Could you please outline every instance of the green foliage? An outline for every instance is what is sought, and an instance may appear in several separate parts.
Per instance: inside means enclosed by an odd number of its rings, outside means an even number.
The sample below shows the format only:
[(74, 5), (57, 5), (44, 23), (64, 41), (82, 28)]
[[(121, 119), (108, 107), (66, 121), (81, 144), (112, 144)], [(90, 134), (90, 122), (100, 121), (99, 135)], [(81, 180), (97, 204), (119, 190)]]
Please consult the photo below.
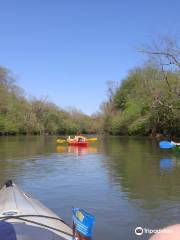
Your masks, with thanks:
[[(119, 112), (118, 113), (114, 118), (112, 122), (112, 133), (115, 134), (133, 134), (137, 132), (136, 126), (132, 125), (132, 123), (137, 122), (138, 122), (138, 125), (139, 125), (139, 122), (143, 122), (142, 119), (143, 119), (142, 117), (144, 114), (144, 105), (137, 101), (131, 101), (129, 100), (125, 105), (123, 111)], [(137, 126), (138, 130), (140, 128), (141, 130), (141, 126), (139, 126)], [(140, 120), (141, 117), (141, 121)]]
[(11, 134), (15, 134), (18, 130), (16, 123), (9, 117), (3, 116), (1, 116), (0, 119), (0, 133), (2, 134), (6, 134), (10, 133)]
[(113, 85), (109, 85), (109, 100), (105, 102), (101, 105), (101, 112), (90, 117), (78, 110), (74, 108), (69, 109), (65, 111), (46, 99), (35, 99), (28, 101), (24, 95), (23, 90), (16, 85), (13, 77), (10, 71), (4, 67), (0, 67), (0, 134), (73, 134), (78, 131), (84, 133), (94, 133), (98, 131), (102, 133), (137, 135), (146, 135), (152, 132), (177, 134), (180, 130), (180, 72), (176, 70), (172, 71), (162, 71), (156, 64), (148, 63), (142, 67), (136, 68), (129, 72), (128, 76), (124, 79), (119, 87), (111, 89)]
[(149, 117), (147, 114), (146, 116), (142, 116), (138, 118), (130, 124), (129, 123), (128, 132), (130, 135), (147, 135), (149, 132)]
[[(124, 79), (121, 85), (114, 94), (113, 99), (113, 103), (110, 104), (114, 106), (113, 113), (108, 123), (108, 132), (114, 134), (124, 134), (133, 135), (135, 134), (146, 135), (152, 132), (165, 133), (173, 133), (177, 134), (180, 130), (180, 76), (178, 71), (171, 72), (162, 72), (156, 65), (148, 63), (141, 68), (137, 68), (130, 72), (126, 79)], [(108, 115), (106, 110), (102, 109), (103, 120), (102, 126), (106, 128)]]
[(73, 134), (79, 131), (84, 133), (88, 133), (92, 128), (92, 119), (81, 112), (77, 110), (66, 111), (59, 108), (59, 107), (45, 99), (38, 100), (34, 98), (32, 101), (28, 101), (25, 97), (21, 88), (18, 87), (15, 83), (15, 81), (10, 71), (4, 67), (0, 67), (0, 134), (57, 134), (55, 133), (64, 134)]

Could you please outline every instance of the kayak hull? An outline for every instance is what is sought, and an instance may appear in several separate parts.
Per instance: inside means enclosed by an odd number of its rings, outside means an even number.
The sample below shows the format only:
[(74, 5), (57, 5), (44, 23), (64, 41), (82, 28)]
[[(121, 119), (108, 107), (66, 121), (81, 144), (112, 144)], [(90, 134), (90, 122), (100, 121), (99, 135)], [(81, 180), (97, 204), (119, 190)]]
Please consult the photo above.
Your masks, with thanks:
[(74, 146), (87, 147), (88, 146), (88, 142), (86, 141), (81, 142), (75, 141), (70, 141), (68, 142), (69, 146)]
[(34, 239), (34, 240), (38, 239), (49, 240), (54, 239), (61, 240), (65, 239), (70, 240), (72, 239), (72, 229), (66, 224), (53, 212), (37, 200), (26, 194), (13, 183), (13, 182), (8, 181), (13, 184), (5, 185), (0, 191), (0, 237), (4, 232), (5, 228), (7, 233), (7, 226), (3, 225), (10, 225), (13, 232), (17, 240), (23, 240), (27, 239), (29, 240)]

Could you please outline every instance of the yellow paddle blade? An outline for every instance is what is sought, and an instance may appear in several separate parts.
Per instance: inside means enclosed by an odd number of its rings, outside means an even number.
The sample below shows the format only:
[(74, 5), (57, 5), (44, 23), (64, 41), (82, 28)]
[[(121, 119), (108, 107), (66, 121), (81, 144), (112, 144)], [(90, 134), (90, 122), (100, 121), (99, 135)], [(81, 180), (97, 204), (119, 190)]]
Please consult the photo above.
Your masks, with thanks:
[(61, 144), (66, 142), (66, 140), (61, 139), (57, 139), (56, 142)]
[(88, 139), (87, 140), (87, 141), (92, 142), (98, 141), (97, 140), (97, 138), (90, 138)]

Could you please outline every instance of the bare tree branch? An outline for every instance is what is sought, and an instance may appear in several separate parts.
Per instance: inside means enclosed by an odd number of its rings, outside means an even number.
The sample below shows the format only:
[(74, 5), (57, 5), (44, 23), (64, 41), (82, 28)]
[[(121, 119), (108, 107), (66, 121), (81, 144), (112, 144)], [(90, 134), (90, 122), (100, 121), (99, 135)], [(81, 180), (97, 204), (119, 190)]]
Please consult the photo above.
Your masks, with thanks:
[[(137, 50), (140, 52), (151, 55), (156, 55), (165, 56), (168, 60), (169, 61), (169, 65), (172, 65), (173, 64), (179, 67), (180, 67), (180, 62), (178, 60), (172, 53), (159, 51), (160, 52), (156, 51), (148, 51), (150, 50), (140, 49), (142, 50)], [(164, 64), (167, 65), (168, 65), (168, 64)]]

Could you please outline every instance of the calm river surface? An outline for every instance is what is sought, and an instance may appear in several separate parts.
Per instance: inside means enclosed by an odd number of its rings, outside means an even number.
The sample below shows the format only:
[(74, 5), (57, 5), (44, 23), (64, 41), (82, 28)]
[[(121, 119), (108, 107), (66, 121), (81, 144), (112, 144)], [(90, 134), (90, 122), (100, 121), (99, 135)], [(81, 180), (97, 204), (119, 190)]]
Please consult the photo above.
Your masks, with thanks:
[(158, 229), (167, 225), (175, 223), (180, 223), (180, 154), (174, 154), (170, 151), (164, 151), (159, 149), (156, 142), (141, 138), (110, 137), (102, 139), (86, 148), (69, 147), (61, 145), (56, 145), (56, 137), (24, 137), (0, 137), (0, 185), (7, 179), (12, 179), (27, 192), (37, 198), (63, 218), (67, 223), (71, 224), (71, 207), (82, 207), (96, 216), (96, 222), (94, 230), (94, 239), (99, 240), (123, 240), (148, 239), (151, 235), (145, 234), (139, 237), (135, 235), (134, 230), (137, 226), (150, 229)]

